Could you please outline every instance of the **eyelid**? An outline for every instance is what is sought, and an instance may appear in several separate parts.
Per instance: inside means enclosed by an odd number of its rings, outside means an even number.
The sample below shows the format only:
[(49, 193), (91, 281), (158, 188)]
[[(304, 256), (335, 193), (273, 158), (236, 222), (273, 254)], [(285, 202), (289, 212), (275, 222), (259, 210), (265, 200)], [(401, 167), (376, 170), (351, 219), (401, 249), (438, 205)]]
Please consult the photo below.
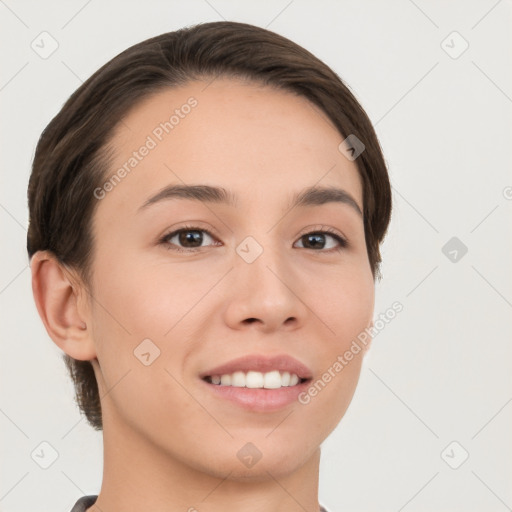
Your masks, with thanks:
[(329, 226), (318, 224), (319, 225), (308, 226), (303, 229), (299, 234), (299, 238), (307, 234), (308, 234), (320, 231), (327, 232), (331, 234), (335, 235), (343, 239), (347, 245), (350, 243), (349, 239), (340, 231), (336, 229)]
[(177, 226), (175, 225), (165, 230), (165, 231), (159, 238), (159, 240), (166, 238), (170, 235), (183, 230), (199, 230), (204, 231), (211, 236), (220, 237), (220, 235), (218, 231), (210, 225), (200, 221), (185, 221), (185, 224), (177, 223)]

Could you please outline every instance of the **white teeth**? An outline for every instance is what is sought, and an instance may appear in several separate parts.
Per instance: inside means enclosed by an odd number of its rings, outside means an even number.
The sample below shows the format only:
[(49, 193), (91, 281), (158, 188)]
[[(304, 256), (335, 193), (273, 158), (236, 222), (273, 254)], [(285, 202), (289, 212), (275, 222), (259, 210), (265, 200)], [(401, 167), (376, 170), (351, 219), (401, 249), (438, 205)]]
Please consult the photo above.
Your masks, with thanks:
[(232, 374), (231, 386), (236, 387), (245, 387), (246, 385), (246, 378), (245, 373), (241, 371), (237, 371)]
[(231, 375), (231, 385), (235, 388), (245, 388), (245, 373), (243, 372), (236, 372)]
[[(231, 384), (231, 375), (229, 374), (225, 374), (221, 376), (221, 385), (226, 386), (230, 386)], [(213, 379), (218, 376), (213, 376), (212, 379), (212, 383), (213, 381)]]
[(276, 389), (281, 387), (282, 385), (281, 376), (279, 371), (271, 371), (273, 372), (269, 372), (264, 375), (264, 388), (272, 389)]
[(250, 371), (246, 374), (245, 385), (248, 388), (262, 388), (264, 384), (264, 377), (262, 373), (253, 371)]
[(254, 371), (250, 371), (246, 373), (241, 371), (237, 371), (231, 374), (215, 375), (210, 377), (212, 384), (227, 386), (238, 387), (275, 389), (297, 385), (300, 380), (296, 374), (287, 372), (280, 372), (276, 370), (265, 373)]

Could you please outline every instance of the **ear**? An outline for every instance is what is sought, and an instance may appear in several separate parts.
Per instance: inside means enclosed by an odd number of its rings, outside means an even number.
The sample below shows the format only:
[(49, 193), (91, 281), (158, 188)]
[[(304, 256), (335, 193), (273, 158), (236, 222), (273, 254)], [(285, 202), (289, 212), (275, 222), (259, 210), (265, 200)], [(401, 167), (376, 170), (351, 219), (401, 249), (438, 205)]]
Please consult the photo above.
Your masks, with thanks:
[(38, 312), (50, 337), (65, 353), (77, 360), (90, 360), (96, 358), (96, 352), (91, 333), (91, 321), (89, 317), (88, 298), (84, 284), (58, 261), (54, 254), (48, 251), (38, 251), (32, 257), (30, 263), (32, 275), (32, 290)]

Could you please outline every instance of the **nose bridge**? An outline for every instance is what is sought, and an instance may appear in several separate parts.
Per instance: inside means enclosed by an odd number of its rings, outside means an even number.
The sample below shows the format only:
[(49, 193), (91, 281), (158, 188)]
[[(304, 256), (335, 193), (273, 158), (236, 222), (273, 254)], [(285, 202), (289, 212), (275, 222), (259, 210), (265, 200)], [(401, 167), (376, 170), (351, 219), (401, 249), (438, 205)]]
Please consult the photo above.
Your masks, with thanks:
[(303, 305), (293, 291), (293, 284), (291, 263), (284, 252), (284, 247), (272, 241), (273, 237), (267, 233), (266, 235), (251, 236), (246, 237), (236, 248), (236, 256), (234, 264), (232, 298), (229, 317), (231, 322), (238, 325), (243, 322), (256, 319), (263, 323), (267, 329), (276, 328), (291, 319), (297, 320), (303, 315)]
[(255, 236), (249, 235), (236, 247), (236, 252), (238, 256), (235, 266), (238, 272), (242, 273), (244, 279), (254, 285), (254, 289), (261, 288), (262, 286), (274, 288), (277, 293), (284, 285), (277, 276), (282, 276), (281, 280), (288, 272), (289, 263), (286, 262), (286, 256), (282, 251), (283, 248), (273, 241), (271, 235), (267, 233), (265, 236), (259, 235), (257, 240)]

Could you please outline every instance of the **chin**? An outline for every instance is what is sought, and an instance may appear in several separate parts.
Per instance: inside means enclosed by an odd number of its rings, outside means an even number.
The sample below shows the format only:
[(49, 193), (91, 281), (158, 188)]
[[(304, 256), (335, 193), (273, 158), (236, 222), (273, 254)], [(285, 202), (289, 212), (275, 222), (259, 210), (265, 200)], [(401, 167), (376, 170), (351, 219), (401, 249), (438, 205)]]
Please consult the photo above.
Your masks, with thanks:
[(299, 439), (294, 444), (273, 443), (261, 436), (261, 443), (255, 437), (253, 442), (247, 441), (234, 440), (229, 446), (225, 446), (221, 453), (210, 453), (207, 461), (202, 461), (202, 470), (216, 477), (225, 478), (228, 474), (230, 480), (239, 480), (264, 481), (274, 477), (279, 479), (294, 473), (304, 465), (315, 453), (320, 446), (311, 446), (305, 439), (302, 443)]

